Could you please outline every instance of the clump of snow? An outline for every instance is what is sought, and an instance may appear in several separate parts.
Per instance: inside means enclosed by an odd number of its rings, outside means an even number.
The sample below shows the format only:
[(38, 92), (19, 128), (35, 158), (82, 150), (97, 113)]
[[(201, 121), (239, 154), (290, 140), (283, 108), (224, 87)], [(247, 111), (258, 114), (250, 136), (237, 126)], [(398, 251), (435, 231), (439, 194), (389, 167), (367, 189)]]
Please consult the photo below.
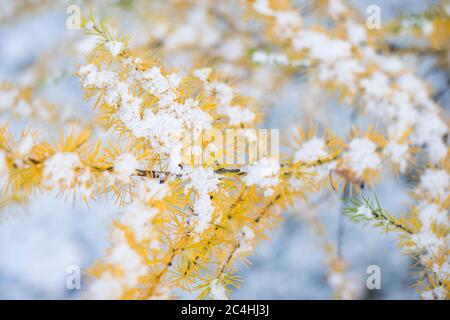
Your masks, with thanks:
[(421, 298), (425, 300), (446, 300), (447, 298), (447, 291), (444, 287), (440, 286), (423, 292), (422, 291)]
[(269, 16), (273, 14), (275, 12), (270, 7), (269, 1), (267, 0), (256, 0), (253, 4), (253, 9), (257, 12), (264, 15), (268, 15)]
[(122, 42), (114, 41), (107, 41), (105, 44), (106, 48), (110, 51), (111, 55), (114, 57), (121, 53), (123, 48), (123, 44)]
[(12, 109), (19, 95), (19, 93), (17, 89), (12, 89), (8, 90), (4, 89), (0, 89), (0, 110), (8, 110)]
[(360, 44), (366, 42), (367, 37), (367, 33), (366, 28), (362, 25), (358, 24), (354, 22), (347, 22), (346, 25), (346, 29), (349, 40), (354, 44)]
[(138, 162), (133, 154), (129, 153), (120, 154), (116, 159), (114, 163), (114, 176), (119, 180), (124, 183), (131, 183), (131, 176), (135, 173), (138, 166)]
[(419, 187), (430, 194), (434, 197), (439, 197), (443, 200), (448, 195), (450, 184), (450, 177), (446, 170), (440, 169), (435, 170), (427, 168), (421, 177)]
[(207, 194), (218, 190), (218, 186), (219, 180), (217, 175), (212, 168), (194, 167), (196, 168), (187, 168), (185, 171), (190, 181), (186, 186), (185, 189), (188, 190), (192, 188), (196, 190), (200, 194)]
[(194, 70), (193, 75), (199, 79), (204, 82), (207, 82), (210, 75), (212, 71), (210, 68), (200, 68), (202, 69), (198, 69)]
[(449, 223), (449, 219), (446, 210), (442, 210), (438, 208), (438, 207), (435, 203), (431, 203), (421, 202), (419, 205), (418, 216), (420, 221), (422, 225), (422, 231), (430, 230), (433, 223), (448, 227)]
[(80, 67), (79, 72), (80, 77), (83, 79), (83, 86), (86, 87), (91, 86), (95, 87), (99, 89), (104, 88), (111, 85), (117, 81), (118, 77), (117, 73), (112, 71), (98, 71), (97, 67), (93, 64), (89, 64), (84, 66)]
[(323, 33), (307, 30), (303, 30), (297, 34), (293, 40), (294, 49), (298, 51), (309, 50), (310, 56), (314, 59), (331, 64), (340, 59), (347, 59), (352, 57), (351, 45), (348, 41), (337, 39), (332, 39)]
[(141, 276), (145, 275), (147, 268), (141, 256), (134, 250), (130, 246), (121, 230), (114, 230), (113, 235), (113, 244), (111, 252), (108, 255), (106, 259), (108, 262), (120, 268), (123, 272), (123, 277), (122, 279), (127, 286), (132, 287), (138, 284), (138, 281)]
[(344, 3), (340, 0), (332, 0), (328, 1), (328, 11), (332, 17), (338, 17), (346, 13), (347, 11), (347, 9)]
[(151, 231), (151, 224), (153, 219), (159, 212), (159, 210), (154, 208), (149, 207), (139, 202), (134, 202), (126, 208), (124, 213), (122, 216), (122, 221), (132, 229), (137, 241), (140, 243), (144, 240), (151, 239), (153, 235)]
[(194, 231), (199, 234), (203, 233), (203, 232), (211, 221), (214, 210), (214, 207), (211, 200), (209, 195), (202, 193), (194, 201), (194, 212), (195, 216), (194, 223)]
[(239, 237), (239, 247), (236, 251), (236, 253), (242, 253), (251, 252), (253, 249), (252, 241), (255, 237), (255, 235), (252, 229), (247, 226), (244, 226), (241, 230)]
[(25, 117), (23, 118), (29, 117), (32, 113), (32, 107), (29, 102), (23, 99), (20, 99), (16, 106), (14, 110), (15, 113), (21, 117)]
[(259, 51), (255, 51), (252, 55), (252, 61), (259, 64), (266, 65), (281, 65), (286, 66), (290, 64), (290, 62), (288, 56), (284, 54), (280, 53), (269, 53), (262, 51), (257, 50)]
[(422, 111), (418, 119), (411, 137), (412, 142), (418, 145), (427, 145), (428, 155), (432, 163), (437, 163), (444, 159), (447, 154), (448, 149), (442, 139), (443, 136), (448, 133), (448, 129), (446, 123), (440, 118), (439, 114), (428, 111)]
[(422, 232), (415, 234), (412, 235), (411, 238), (415, 245), (415, 250), (418, 251), (427, 250), (429, 254), (430, 253), (433, 254), (437, 254), (439, 250), (440, 247), (444, 245), (444, 243), (442, 239), (437, 237), (432, 231), (424, 231), (426, 232)]
[(358, 296), (361, 290), (360, 285), (360, 280), (356, 277), (351, 276), (343, 272), (339, 272), (334, 270), (328, 275), (327, 280), (328, 284), (332, 287), (334, 292), (338, 292), (341, 299), (346, 300), (355, 299), (356, 296)]
[(22, 155), (25, 155), (29, 153), (32, 149), (35, 143), (34, 138), (33, 136), (28, 134), (29, 135), (25, 135), (20, 142), (17, 148), (17, 152)]
[(145, 202), (149, 202), (151, 200), (161, 200), (169, 194), (170, 190), (169, 186), (165, 183), (161, 183), (156, 179), (145, 179), (144, 181), (140, 181), (137, 188), (137, 195), (141, 201)]
[(366, 138), (356, 138), (351, 140), (349, 144), (349, 148), (344, 154), (345, 159), (347, 160), (347, 164), (350, 169), (357, 174), (358, 177), (361, 177), (367, 169), (377, 169), (381, 162), (380, 158), (376, 152), (376, 146), (370, 139)]
[(110, 272), (105, 272), (99, 277), (94, 280), (89, 287), (89, 298), (93, 299), (104, 300), (112, 300), (119, 299), (123, 293), (123, 289), (122, 284), (119, 278), (114, 277)]
[(238, 126), (242, 124), (251, 123), (253, 122), (256, 116), (254, 112), (251, 110), (247, 108), (243, 108), (239, 106), (228, 106), (224, 107), (221, 107), (217, 109), (218, 113), (226, 115), (229, 119), (229, 125), (232, 126)]
[(218, 105), (218, 107), (231, 105), (234, 97), (234, 94), (232, 89), (228, 84), (220, 82), (211, 82), (213, 83), (208, 83), (205, 88), (208, 93), (210, 93), (215, 94)]
[(364, 78), (361, 82), (361, 86), (365, 89), (365, 94), (374, 97), (378, 98), (382, 98), (386, 96), (390, 91), (389, 78), (385, 75), (387, 74), (377, 71), (369, 77)]
[(185, 172), (190, 180), (190, 182), (186, 185), (185, 190), (193, 189), (198, 193), (194, 201), (194, 212), (195, 216), (194, 223), (194, 230), (199, 234), (203, 232), (211, 221), (214, 210), (214, 207), (211, 200), (210, 193), (216, 192), (218, 189), (219, 180), (217, 175), (212, 168), (196, 167), (198, 168), (186, 168)]
[(400, 172), (405, 172), (406, 169), (408, 165), (409, 151), (409, 146), (406, 144), (401, 144), (394, 141), (390, 141), (383, 150), (383, 154), (389, 157), (392, 162), (398, 164)]
[(370, 219), (374, 217), (371, 208), (364, 204), (363, 204), (359, 206), (355, 214), (357, 215), (361, 215), (365, 217)]
[(449, 259), (448, 257), (446, 262), (445, 260), (440, 266), (438, 263), (434, 263), (432, 267), (433, 272), (442, 280), (447, 279), (450, 275), (450, 266)]
[(0, 176), (5, 176), (7, 174), (8, 170), (6, 154), (4, 151), (0, 151)]
[(343, 59), (337, 61), (332, 64), (326, 63), (320, 64), (319, 69), (319, 73), (318, 77), (320, 81), (325, 82), (335, 82), (342, 86), (344, 86), (349, 89), (351, 92), (355, 93), (357, 89), (357, 79), (360, 74), (365, 71), (365, 67), (356, 59)]

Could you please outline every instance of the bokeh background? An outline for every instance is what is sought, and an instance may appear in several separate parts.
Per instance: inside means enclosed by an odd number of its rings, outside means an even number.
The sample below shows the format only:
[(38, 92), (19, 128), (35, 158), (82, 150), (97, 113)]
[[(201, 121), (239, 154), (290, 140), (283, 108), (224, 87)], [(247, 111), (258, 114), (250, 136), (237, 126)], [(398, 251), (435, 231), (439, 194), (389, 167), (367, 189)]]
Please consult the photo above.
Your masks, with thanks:
[[(26, 207), (8, 207), (2, 209), (0, 224), (0, 299), (68, 299), (79, 298), (85, 288), (84, 278), (82, 284), (82, 290), (67, 290), (66, 285), (68, 265), (78, 265), (84, 270), (100, 257), (108, 242), (108, 229), (112, 218), (120, 212), (109, 199), (100, 199), (87, 205), (76, 203), (53, 194), (36, 195)], [(0, 24), (0, 81), (9, 80), (19, 83), (27, 83), (36, 81), (29, 69), (42, 55), (59, 47), (62, 58), (51, 65), (51, 76), (40, 85), (40, 94), (63, 108), (67, 117), (75, 116), (80, 119), (91, 117), (90, 104), (83, 100), (80, 84), (73, 74), (82, 62), (82, 55), (75, 56), (63, 47), (70, 41), (81, 41), (75, 47), (82, 52), (90, 44), (79, 39), (77, 32), (66, 28), (67, 6), (78, 1), (60, 1), (59, 5), (50, 5), (46, 8), (6, 20)], [(243, 286), (232, 293), (233, 299), (330, 299), (332, 292), (326, 278), (327, 269), (320, 241), (302, 217), (314, 208), (307, 208), (303, 202), (298, 208), (287, 211), (282, 227), (273, 232), (272, 239), (261, 244), (251, 259), (252, 264), (250, 268), (243, 267), (239, 273), (243, 278)], [(339, 243), (342, 255), (350, 264), (350, 271), (360, 285), (360, 299), (417, 299), (418, 295), (412, 287), (414, 280), (409, 269), (413, 261), (401, 254), (395, 243), (395, 238), (381, 233), (368, 226), (353, 224), (341, 215), (342, 205), (339, 194), (330, 196), (326, 205), (314, 209), (325, 223), (330, 241)], [(302, 120), (302, 105), (306, 103), (308, 87), (300, 82), (295, 87), (291, 84), (282, 89), (267, 113), (266, 122), (269, 128), (282, 128), (293, 122)], [(375, 4), (381, 6), (382, 22), (387, 21), (401, 12), (406, 14), (420, 12), (434, 1), (414, 0), (353, 0), (363, 15), (368, 5)], [(388, 210), (399, 212), (405, 211), (408, 201), (408, 180), (391, 178), (385, 180), (376, 187), (376, 193)], [(331, 100), (326, 110), (329, 121), (337, 132), (344, 135), (354, 119), (350, 108), (339, 107)], [(438, 91), (448, 85), (444, 74), (429, 61), (423, 58), (417, 66), (419, 71)], [(122, 18), (121, 25), (133, 33), (133, 14), (117, 6), (116, 1), (109, 1), (106, 6), (112, 8), (108, 15)], [(366, 269), (369, 265), (379, 265), (382, 273), (381, 290), (367, 290), (365, 284), (367, 276)], [(18, 1), (0, 0), (0, 9), (6, 14)], [(11, 124), (14, 131), (25, 128), (30, 124), (25, 120), (18, 120)], [(441, 104), (448, 107), (448, 92), (442, 96)], [(8, 120), (8, 116), (1, 114), (1, 124)], [(33, 125), (46, 130), (46, 123)], [(147, 27), (152, 29), (152, 21), (147, 21)], [(172, 59), (171, 63), (176, 66), (179, 60)], [(181, 293), (182, 298), (191, 296)]]

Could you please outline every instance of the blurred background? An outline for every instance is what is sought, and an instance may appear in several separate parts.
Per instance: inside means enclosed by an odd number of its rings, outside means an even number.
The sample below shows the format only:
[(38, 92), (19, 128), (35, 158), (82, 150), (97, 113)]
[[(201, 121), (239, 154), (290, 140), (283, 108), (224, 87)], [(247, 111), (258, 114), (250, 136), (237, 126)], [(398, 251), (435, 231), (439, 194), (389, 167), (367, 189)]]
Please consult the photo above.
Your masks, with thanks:
[[(369, 226), (351, 223), (342, 214), (341, 194), (330, 194), (324, 202), (319, 198), (316, 204), (300, 203), (285, 213), (285, 219), (281, 227), (273, 232), (271, 240), (262, 243), (251, 258), (252, 265), (248, 268), (242, 267), (239, 273), (243, 279), (242, 287), (232, 292), (233, 299), (332, 299), (332, 287), (327, 279), (328, 268), (321, 240), (307, 221), (309, 215), (317, 215), (326, 227), (328, 240), (339, 247), (341, 256), (347, 262), (360, 299), (417, 299), (418, 295), (411, 286), (415, 283), (410, 268), (413, 262), (396, 247), (395, 237), (385, 235)], [(207, 34), (198, 12), (179, 19), (171, 18), (170, 5), (162, 1), (95, 1), (95, 11), (132, 36), (132, 44), (153, 50), (172, 66), (183, 68), (195, 65), (205, 52), (210, 52), (209, 61), (199, 61), (205, 65), (210, 62), (234, 80), (242, 92), (264, 102), (265, 126), (271, 128), (284, 128), (307, 121), (313, 113), (322, 125), (330, 127), (343, 136), (355, 122), (368, 123), (363, 114), (355, 116), (353, 109), (337, 105), (335, 97), (324, 95), (320, 88), (312, 87), (301, 73), (275, 86), (274, 81), (286, 78), (274, 66), (255, 66), (250, 74), (242, 73), (238, 67), (252, 49), (265, 47), (263, 43), (254, 43), (241, 36), (235, 36), (222, 32), (222, 24), (212, 22)], [(83, 36), (79, 30), (69, 30), (66, 26), (68, 5), (79, 5), (83, 12), (89, 12), (89, 3), (85, 1), (24, 1), (0, 0), (0, 82), (7, 81), (25, 87), (32, 87), (37, 97), (31, 111), (19, 109), (12, 116), (0, 99), (1, 123), (9, 123), (15, 132), (25, 128), (37, 128), (51, 137), (58, 135), (58, 130), (48, 131), (50, 120), (58, 122), (55, 128), (65, 128), (72, 122), (89, 122), (96, 116), (91, 110), (92, 102), (84, 101), (79, 81), (74, 74), (96, 42)], [(0, 299), (68, 299), (79, 298), (85, 288), (85, 278), (81, 290), (67, 290), (66, 283), (69, 265), (78, 265), (84, 270), (100, 257), (108, 242), (108, 230), (112, 218), (121, 212), (109, 198), (99, 199), (88, 206), (65, 199), (56, 194), (36, 194), (27, 206), (7, 206), (2, 209), (0, 224)], [(437, 2), (420, 0), (355, 0), (350, 2), (365, 16), (367, 5), (378, 5), (381, 9), (382, 24), (403, 15), (419, 14)], [(404, 57), (439, 93), (440, 104), (449, 108), (448, 72), (437, 67), (433, 56)], [(409, 200), (408, 191), (410, 181), (405, 177), (391, 177), (377, 185), (375, 191), (386, 208), (395, 213), (405, 212)], [(380, 265), (382, 278), (380, 291), (366, 289), (367, 267), (371, 265)], [(189, 32), (171, 28), (170, 23), (184, 25), (189, 24), (204, 31), (199, 49), (189, 43)], [(236, 18), (230, 22), (231, 15), (222, 19), (238, 30), (253, 23)], [(145, 18), (139, 2), (148, 2), (161, 10), (152, 10), (153, 16)], [(58, 119), (47, 115), (39, 103), (51, 105)], [(228, 9), (225, 4), (218, 4), (218, 15)], [(259, 26), (255, 25), (250, 32), (257, 34)], [(326, 106), (319, 110), (316, 105), (322, 101)], [(185, 293), (179, 293), (181, 298), (192, 297)], [(238, 6), (237, 1), (230, 1), (229, 6)], [(300, 6), (307, 1), (298, 1)]]

